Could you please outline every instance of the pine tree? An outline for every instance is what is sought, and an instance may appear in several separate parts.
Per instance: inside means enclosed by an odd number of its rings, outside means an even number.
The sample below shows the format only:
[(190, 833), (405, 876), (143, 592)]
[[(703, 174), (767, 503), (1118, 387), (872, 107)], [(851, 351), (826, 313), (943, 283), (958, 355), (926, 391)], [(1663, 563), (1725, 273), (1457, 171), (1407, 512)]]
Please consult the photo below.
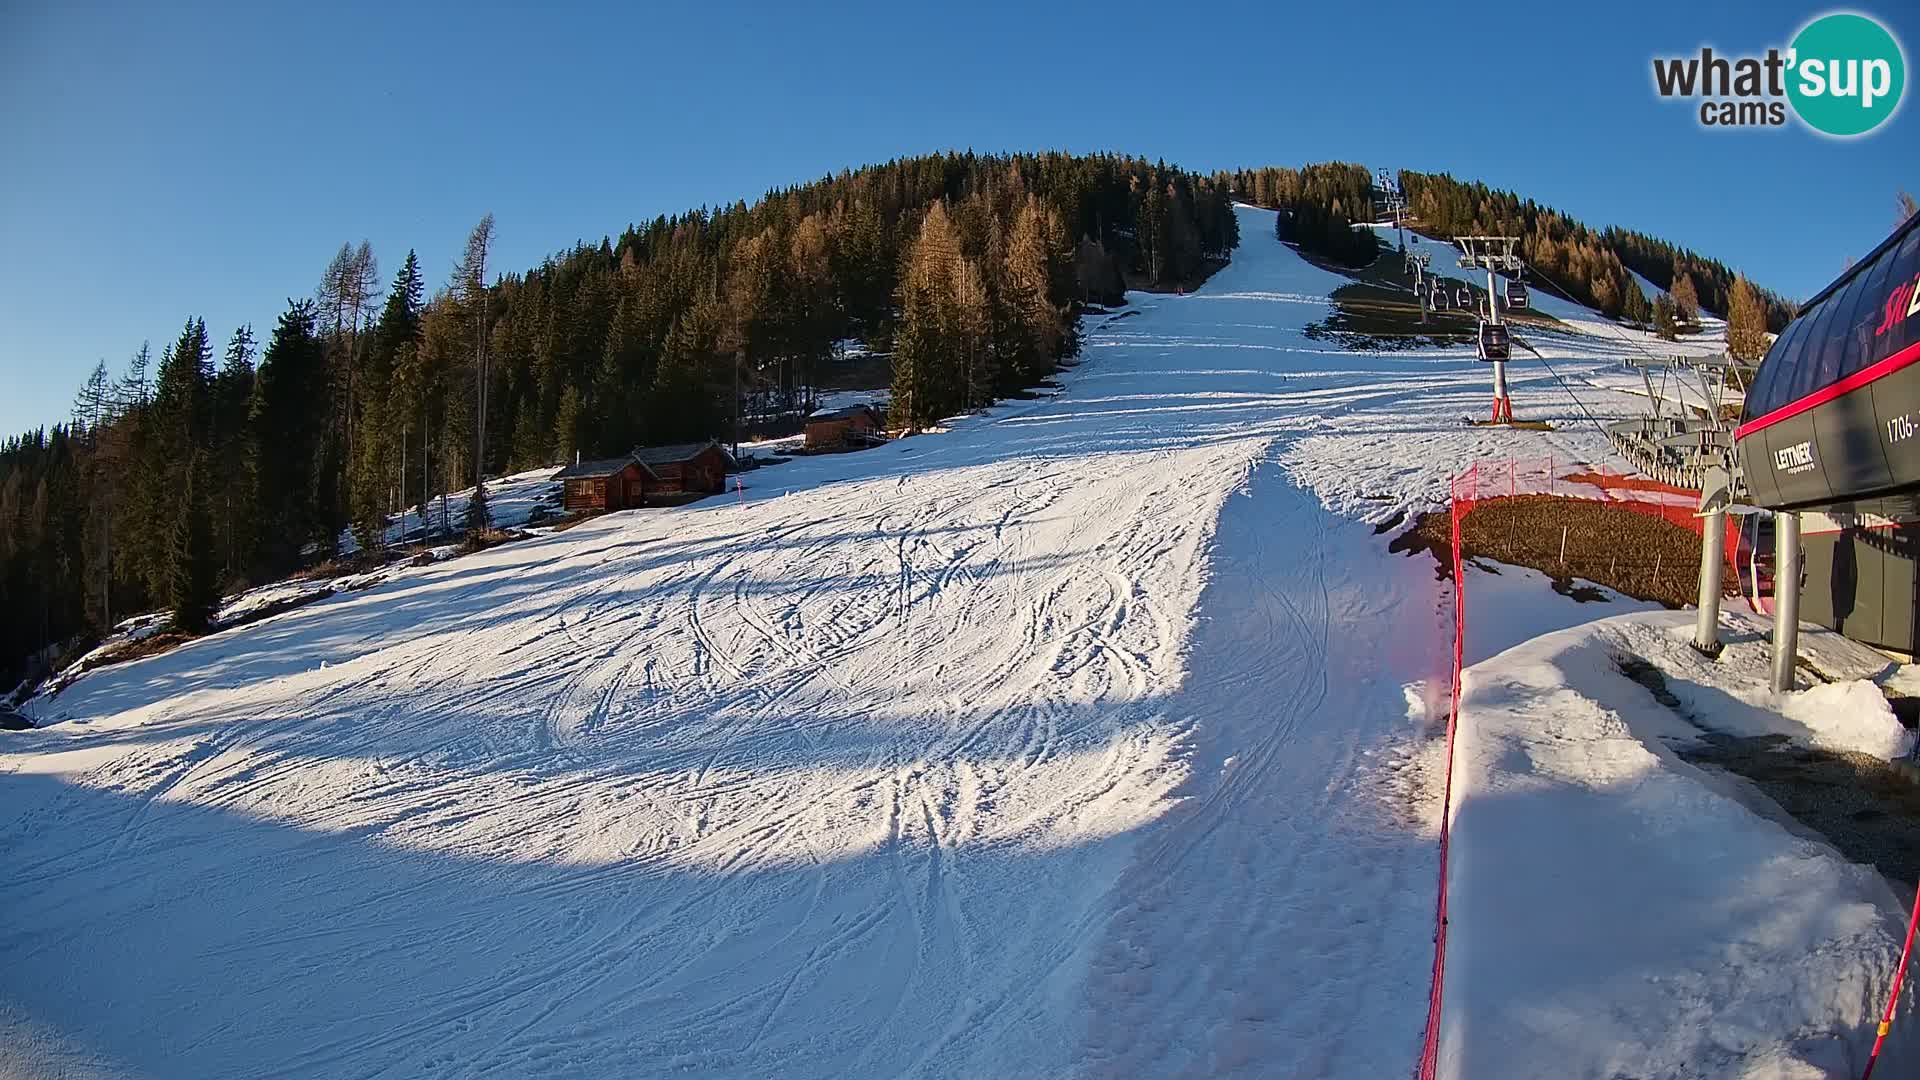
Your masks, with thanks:
[(256, 377), (254, 365), (255, 343), (250, 324), (241, 325), (227, 343), (220, 370), (213, 380), (208, 447), (212, 473), (208, 494), (217, 563), (223, 582), (244, 575), (253, 561), (256, 523), (254, 497), (249, 461), (252, 442), (249, 422)]
[(411, 349), (418, 337), (424, 283), (415, 253), (411, 249), (392, 285), (363, 355), (357, 387), (359, 401), (349, 488), (350, 519), (359, 548), (367, 551), (384, 546), (389, 513), (405, 505), (404, 478), (400, 464), (405, 455), (405, 437), (411, 399), (395, 395), (395, 372), (403, 351)]
[(328, 383), (325, 346), (317, 331), (315, 306), (309, 301), (289, 301), (288, 309), (281, 314), (258, 369), (249, 420), (251, 476), (258, 509), (256, 557), (264, 574), (281, 574), (299, 565), (301, 549), (309, 542), (323, 542), (326, 525), (320, 504), (322, 451), (326, 413), (315, 405), (327, 400)]
[(1629, 279), (1627, 287), (1623, 290), (1624, 298), (1622, 316), (1626, 321), (1639, 325), (1645, 325), (1652, 317), (1651, 305), (1637, 282)]
[(1768, 344), (1765, 308), (1757, 292), (1750, 282), (1743, 275), (1736, 278), (1729, 300), (1727, 335), (1728, 352), (1734, 359), (1751, 363), (1759, 361), (1766, 353)]
[(491, 299), (487, 283), (487, 266), (494, 230), (494, 217), (488, 212), (470, 234), (463, 255), (454, 272), (452, 289), (471, 323), (472, 358), (475, 414), (473, 462), (474, 490), (469, 504), (466, 522), (469, 533), (490, 529), (491, 521), (484, 489), (489, 446), (488, 435), (489, 404), (492, 376), (488, 345), (491, 331)]
[(204, 455), (196, 452), (186, 464), (184, 471), (185, 486), (180, 490), (166, 549), (166, 575), (162, 592), (171, 611), (171, 624), (176, 630), (191, 634), (206, 633), (219, 604), (220, 596), (216, 581), (211, 539), (208, 527)]
[(1657, 336), (1663, 340), (1672, 341), (1677, 339), (1677, 332), (1675, 306), (1669, 295), (1663, 293), (1655, 299), (1652, 307), (1654, 328)]
[(173, 626), (186, 633), (205, 632), (219, 599), (208, 507), (211, 465), (208, 451), (213, 377), (210, 346), (203, 320), (189, 319), (179, 339), (165, 351), (156, 377), (152, 407), (154, 434), (148, 470), (150, 481), (169, 494), (159, 505), (161, 516), (150, 534), (162, 540), (150, 567), (152, 589), (171, 607)]
[(582, 431), (585, 409), (578, 388), (569, 384), (562, 394), (556, 416), (550, 455), (545, 456), (546, 461), (570, 462), (584, 450)]

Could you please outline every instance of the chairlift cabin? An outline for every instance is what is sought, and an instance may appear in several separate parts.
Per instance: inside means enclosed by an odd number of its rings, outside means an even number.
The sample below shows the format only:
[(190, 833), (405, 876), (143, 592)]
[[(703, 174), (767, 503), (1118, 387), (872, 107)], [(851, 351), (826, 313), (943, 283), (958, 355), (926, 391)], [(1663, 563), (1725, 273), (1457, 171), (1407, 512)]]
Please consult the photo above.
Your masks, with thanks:
[(1803, 580), (1800, 617), (1877, 647), (1908, 654), (1920, 651), (1920, 425), (1920, 217), (1909, 218), (1867, 256), (1809, 301), (1767, 352), (1747, 393), (1735, 443), (1750, 496), (1759, 507), (1802, 512)]
[(1509, 329), (1505, 325), (1482, 320), (1479, 325), (1477, 337), (1477, 356), (1480, 361), (1504, 361), (1510, 359), (1511, 347), (1511, 338)]
[(1456, 289), (1454, 301), (1457, 307), (1464, 309), (1474, 306), (1474, 298), (1470, 289), (1463, 285)]
[(1448, 291), (1436, 284), (1430, 291), (1430, 305), (1436, 311), (1443, 311), (1448, 309), (1449, 305)]
[(1526, 309), (1530, 306), (1527, 288), (1523, 283), (1517, 280), (1509, 280), (1505, 286), (1505, 301), (1508, 308), (1513, 309)]

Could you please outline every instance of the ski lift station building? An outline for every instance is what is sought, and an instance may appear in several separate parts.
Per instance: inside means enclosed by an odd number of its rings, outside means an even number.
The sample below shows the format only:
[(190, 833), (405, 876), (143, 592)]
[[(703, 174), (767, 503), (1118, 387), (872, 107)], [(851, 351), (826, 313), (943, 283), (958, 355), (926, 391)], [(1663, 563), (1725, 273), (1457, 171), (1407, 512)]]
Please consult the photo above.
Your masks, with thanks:
[(1749, 390), (1735, 440), (1747, 489), (1755, 505), (1779, 511), (1800, 511), (1804, 574), (1800, 616), (1858, 640), (1899, 653), (1920, 652), (1920, 575), (1916, 575), (1916, 553), (1920, 551), (1920, 217), (1909, 218), (1866, 257), (1810, 300), (1769, 349)]

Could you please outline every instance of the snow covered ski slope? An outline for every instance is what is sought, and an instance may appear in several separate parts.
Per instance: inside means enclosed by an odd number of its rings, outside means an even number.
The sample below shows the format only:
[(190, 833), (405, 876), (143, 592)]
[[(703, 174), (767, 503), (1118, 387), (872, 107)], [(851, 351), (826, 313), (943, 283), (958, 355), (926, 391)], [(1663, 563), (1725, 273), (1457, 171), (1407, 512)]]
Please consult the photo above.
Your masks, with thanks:
[[(1443, 598), (1428, 562), (1389, 556), (1367, 523), (1444, 499), (1446, 476), (1479, 454), (1601, 456), (1603, 442), (1544, 369), (1514, 364), (1516, 411), (1562, 421), (1554, 434), (1465, 428), (1487, 406), (1487, 372), (1463, 349), (1357, 353), (1303, 335), (1341, 282), (1274, 241), (1270, 214), (1242, 208), (1243, 249), (1195, 295), (1136, 297), (1133, 309), (1088, 325), (1087, 353), (1060, 395), (957, 421), (949, 433), (756, 471), (746, 492), (676, 510), (633, 512), (431, 567), (88, 677), (33, 710), (43, 728), (0, 741), (0, 1072), (178, 1076), (1392, 1076), (1418, 1053), (1430, 958), (1436, 798), (1413, 763), (1428, 738), (1418, 687), (1445, 669)], [(1554, 358), (1562, 377), (1599, 369), (1625, 346), (1599, 337)]]

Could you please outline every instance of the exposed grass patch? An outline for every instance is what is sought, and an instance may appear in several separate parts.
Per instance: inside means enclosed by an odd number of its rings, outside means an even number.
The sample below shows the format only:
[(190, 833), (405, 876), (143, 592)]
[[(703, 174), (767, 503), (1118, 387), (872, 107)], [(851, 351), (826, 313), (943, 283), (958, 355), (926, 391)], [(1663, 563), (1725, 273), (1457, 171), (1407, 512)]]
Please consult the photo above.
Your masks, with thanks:
[(530, 534), (512, 529), (489, 528), (468, 531), (458, 549), (464, 554), (471, 554), (504, 544), (526, 538)]
[[(1619, 505), (1543, 494), (1486, 499), (1475, 504), (1462, 522), (1462, 552), (1465, 559), (1487, 559), (1540, 570), (1554, 580), (1556, 588), (1576, 599), (1593, 599), (1579, 594), (1575, 578), (1595, 583), (1631, 597), (1680, 608), (1697, 600), (1697, 578), (1701, 548), (1700, 537), (1685, 527)], [(1451, 509), (1424, 514), (1389, 546), (1395, 552), (1428, 552), (1436, 558), (1442, 578), (1451, 575)], [(1728, 569), (1724, 576), (1729, 596), (1737, 595), (1736, 576)]]

